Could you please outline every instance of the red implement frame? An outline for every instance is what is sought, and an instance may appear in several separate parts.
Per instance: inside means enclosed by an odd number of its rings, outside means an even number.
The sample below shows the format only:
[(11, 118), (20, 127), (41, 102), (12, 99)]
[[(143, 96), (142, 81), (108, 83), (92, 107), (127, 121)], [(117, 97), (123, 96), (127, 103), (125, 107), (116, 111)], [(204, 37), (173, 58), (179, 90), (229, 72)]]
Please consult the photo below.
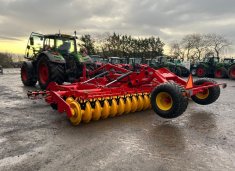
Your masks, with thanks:
[(84, 74), (82, 80), (84, 81), (66, 85), (59, 85), (53, 82), (48, 85), (47, 91), (43, 92), (31, 92), (30, 96), (36, 96), (39, 94), (45, 95), (46, 102), (50, 104), (57, 104), (58, 112), (66, 112), (68, 117), (71, 117), (72, 115), (70, 107), (64, 100), (68, 97), (72, 97), (78, 101), (84, 102), (88, 100), (95, 99), (103, 99), (118, 96), (122, 97), (127, 96), (131, 94), (150, 94), (155, 87), (163, 83), (168, 82), (174, 82), (179, 85), (183, 87), (186, 91), (185, 97), (186, 96), (190, 97), (200, 92), (204, 92), (206, 88), (222, 85), (224, 89), (227, 84), (214, 84), (210, 82), (203, 84), (199, 86), (193, 85), (192, 77), (189, 77), (188, 82), (177, 76), (165, 68), (163, 68), (156, 70), (152, 68), (145, 65), (140, 65), (137, 71), (131, 71), (111, 64), (107, 64), (88, 74), (90, 75), (95, 75), (98, 73), (102, 73), (90, 79), (86, 79), (86, 74)]

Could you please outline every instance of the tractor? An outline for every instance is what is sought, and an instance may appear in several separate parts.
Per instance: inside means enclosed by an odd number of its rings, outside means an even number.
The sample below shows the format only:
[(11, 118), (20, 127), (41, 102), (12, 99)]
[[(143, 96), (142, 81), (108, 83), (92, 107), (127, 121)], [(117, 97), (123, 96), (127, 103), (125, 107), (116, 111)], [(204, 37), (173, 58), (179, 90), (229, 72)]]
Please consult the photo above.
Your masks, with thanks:
[(22, 64), (21, 71), (21, 77), (22, 81), (25, 86), (35, 86), (38, 80), (41, 89), (46, 89), (46, 88), (50, 82), (55, 82), (61, 84), (64, 82), (74, 82), (85, 75), (83, 71), (85, 67), (87, 71), (88, 69), (93, 70), (95, 66), (92, 60), (87, 54), (87, 50), (85, 48), (81, 48), (78, 52), (77, 45), (77, 38), (75, 33), (75, 36), (60, 34), (51, 34), (45, 35), (37, 33), (32, 32), (29, 38), (25, 54), (26, 61)]
[(231, 79), (235, 79), (235, 59), (231, 58), (224, 58), (223, 62), (224, 66), (224, 68), (225, 68), (227, 72), (226, 71), (227, 76)]
[(219, 68), (219, 58), (217, 57), (205, 57), (203, 61), (198, 63), (196, 67), (196, 75), (199, 77), (214, 77), (215, 74), (216, 76), (216, 69)]
[(151, 59), (146, 59), (145, 62), (147, 64), (151, 67), (152, 67), (156, 69), (162, 68), (164, 68), (162, 67), (167, 68), (172, 72), (179, 76), (183, 76), (185, 77), (189, 76), (189, 72), (190, 73), (188, 69), (181, 64), (180, 63), (176, 63), (172, 58), (164, 56), (158, 56), (158, 57)]

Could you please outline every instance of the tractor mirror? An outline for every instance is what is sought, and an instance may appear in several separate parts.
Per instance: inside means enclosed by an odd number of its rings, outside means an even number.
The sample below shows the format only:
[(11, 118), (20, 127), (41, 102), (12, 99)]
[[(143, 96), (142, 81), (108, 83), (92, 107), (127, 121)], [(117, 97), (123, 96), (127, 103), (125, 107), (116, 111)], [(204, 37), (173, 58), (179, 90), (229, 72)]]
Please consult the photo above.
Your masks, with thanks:
[(32, 37), (30, 37), (30, 45), (32, 45), (33, 47), (34, 43), (34, 38)]

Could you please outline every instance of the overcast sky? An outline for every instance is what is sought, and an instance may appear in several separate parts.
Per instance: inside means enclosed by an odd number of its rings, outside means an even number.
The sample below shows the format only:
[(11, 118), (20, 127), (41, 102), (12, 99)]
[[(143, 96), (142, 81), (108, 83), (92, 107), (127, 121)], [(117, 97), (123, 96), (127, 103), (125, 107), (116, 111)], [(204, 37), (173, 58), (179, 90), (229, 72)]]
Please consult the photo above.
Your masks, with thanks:
[(91, 33), (91, 34), (109, 32), (114, 32), (130, 34), (136, 36), (159, 36), (166, 43), (182, 38), (185, 34), (194, 33), (216, 33), (221, 34), (235, 43), (235, 0), (138, 0), (52, 0), (0, 0), (0, 41), (8, 39), (14, 41), (28, 36), (32, 31), (44, 33), (53, 33), (58, 32), (59, 28), (64, 33), (72, 34), (74, 30), (77, 30), (78, 34)]

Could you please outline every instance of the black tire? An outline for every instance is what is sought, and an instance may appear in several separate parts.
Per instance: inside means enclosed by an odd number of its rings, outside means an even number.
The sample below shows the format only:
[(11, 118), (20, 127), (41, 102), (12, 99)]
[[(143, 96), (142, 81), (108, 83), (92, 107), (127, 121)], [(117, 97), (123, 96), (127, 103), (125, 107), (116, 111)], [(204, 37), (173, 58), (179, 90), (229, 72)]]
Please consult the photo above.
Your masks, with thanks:
[(229, 68), (228, 73), (228, 75), (230, 79), (235, 79), (235, 65), (233, 65)]
[(214, 77), (217, 78), (223, 78), (227, 77), (227, 70), (223, 67), (219, 68), (217, 68), (214, 73)]
[(207, 73), (206, 70), (207, 69), (203, 66), (198, 66), (196, 70), (196, 75), (199, 77), (205, 77)]
[(22, 66), (21, 67), (21, 77), (22, 83), (26, 86), (35, 86), (35, 85), (37, 81), (35, 74), (34, 69), (32, 62), (23, 62)]
[(181, 69), (180, 68), (180, 67), (175, 66), (171, 66), (170, 65), (169, 70), (175, 74), (176, 75), (180, 77), (181, 77), (182, 73)]
[(188, 77), (190, 75), (190, 71), (186, 68), (185, 67), (181, 67), (181, 72), (183, 77)]
[[(208, 96), (202, 99), (203, 98), (198, 98), (197, 95), (191, 96), (192, 100), (198, 104), (205, 105), (206, 105), (210, 104), (214, 102), (219, 98), (220, 94), (220, 87), (218, 86), (214, 86), (216, 87), (212, 87), (208, 88), (207, 93), (209, 93)], [(212, 80), (207, 78), (203, 78), (203, 79), (196, 80), (194, 83), (194, 85), (202, 85), (203, 83), (216, 84), (217, 84), (216, 82)]]
[[(188, 105), (188, 99), (182, 94), (186, 91), (182, 87), (174, 83), (167, 82), (159, 85), (152, 91), (151, 96), (151, 104), (153, 109), (156, 114), (163, 118), (175, 118), (181, 115), (186, 109)], [(168, 93), (170, 96), (172, 101), (172, 105), (169, 109), (165, 110), (162, 110), (159, 104), (157, 104), (157, 96), (161, 94), (159, 93)]]
[[(64, 66), (63, 64), (55, 63), (52, 62), (48, 60), (49, 59), (45, 56), (43, 56), (43, 58), (42, 56), (38, 62), (37, 71), (37, 72), (39, 84), (41, 88), (42, 89), (46, 89), (49, 83), (51, 82), (55, 82), (62, 85), (65, 80), (65, 71)], [(43, 80), (40, 75), (40, 66), (43, 65), (47, 67), (48, 69), (48, 75), (47, 79)]]

